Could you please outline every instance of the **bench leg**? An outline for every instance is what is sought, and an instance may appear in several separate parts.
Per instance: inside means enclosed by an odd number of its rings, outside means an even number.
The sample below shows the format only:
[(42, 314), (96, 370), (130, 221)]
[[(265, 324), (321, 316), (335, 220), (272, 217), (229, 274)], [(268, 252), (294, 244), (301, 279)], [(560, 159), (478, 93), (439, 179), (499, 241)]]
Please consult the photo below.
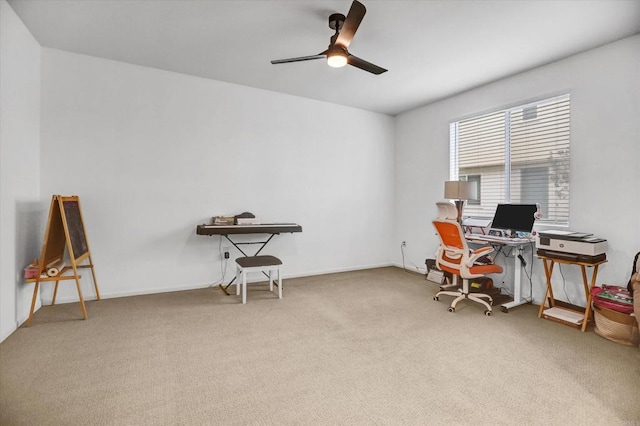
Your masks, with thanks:
[(245, 304), (246, 304), (247, 287), (247, 275), (246, 271), (243, 271), (242, 276), (242, 303)]
[(239, 296), (240, 294), (240, 289), (241, 285), (240, 278), (241, 272), (240, 268), (237, 268), (236, 273), (235, 285), (236, 289), (236, 295)]

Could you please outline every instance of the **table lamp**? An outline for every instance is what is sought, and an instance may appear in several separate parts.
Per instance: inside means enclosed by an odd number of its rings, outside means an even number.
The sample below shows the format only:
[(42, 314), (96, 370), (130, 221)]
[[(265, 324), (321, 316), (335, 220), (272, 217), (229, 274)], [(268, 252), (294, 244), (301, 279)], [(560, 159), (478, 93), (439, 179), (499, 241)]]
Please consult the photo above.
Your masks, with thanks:
[(444, 198), (454, 200), (458, 213), (458, 218), (457, 216), (458, 223), (462, 224), (462, 218), (464, 205), (467, 199), (477, 199), (477, 183), (473, 181), (445, 181), (444, 192)]

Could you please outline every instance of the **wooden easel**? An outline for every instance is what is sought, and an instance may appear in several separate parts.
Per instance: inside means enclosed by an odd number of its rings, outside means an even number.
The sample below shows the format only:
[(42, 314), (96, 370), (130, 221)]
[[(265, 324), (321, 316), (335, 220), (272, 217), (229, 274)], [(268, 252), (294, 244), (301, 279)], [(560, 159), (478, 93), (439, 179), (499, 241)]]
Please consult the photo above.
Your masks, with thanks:
[[(35, 282), (30, 312), (26, 325), (31, 325), (40, 283), (44, 282), (55, 281), (55, 287), (52, 302), (54, 306), (59, 282), (65, 280), (75, 280), (81, 308), (83, 315), (83, 319), (87, 319), (87, 313), (79, 282), (81, 277), (78, 273), (78, 269), (87, 268), (91, 269), (97, 300), (100, 300), (99, 292), (83, 221), (78, 196), (69, 196), (53, 195), (39, 263), (38, 274), (36, 278), (26, 280), (26, 282)], [(46, 276), (47, 265), (64, 260), (65, 247), (69, 256), (70, 266), (64, 266), (58, 274), (52, 277)], [(88, 259), (88, 264), (84, 265), (78, 264)]]

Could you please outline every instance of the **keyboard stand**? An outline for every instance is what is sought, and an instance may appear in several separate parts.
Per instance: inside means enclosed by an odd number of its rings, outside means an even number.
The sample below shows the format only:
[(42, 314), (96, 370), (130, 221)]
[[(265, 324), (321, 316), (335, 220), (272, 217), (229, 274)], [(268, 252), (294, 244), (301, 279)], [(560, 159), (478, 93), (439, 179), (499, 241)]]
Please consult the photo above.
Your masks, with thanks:
[[(300, 225), (291, 223), (284, 223), (280, 224), (242, 225), (198, 225), (196, 229), (196, 234), (209, 236), (218, 235), (225, 238), (245, 257), (251, 257), (246, 254), (240, 246), (245, 245), (259, 245), (258, 250), (252, 255), (256, 257), (275, 235), (282, 233), (291, 233), (302, 232), (302, 228)], [(228, 235), (249, 235), (252, 234), (263, 234), (270, 235), (265, 241), (258, 241), (240, 242), (232, 240)], [(226, 286), (221, 283), (218, 287), (227, 295), (231, 294), (226, 290), (233, 284), (237, 277), (235, 276)], [(268, 278), (270, 276), (263, 271), (262, 273)]]

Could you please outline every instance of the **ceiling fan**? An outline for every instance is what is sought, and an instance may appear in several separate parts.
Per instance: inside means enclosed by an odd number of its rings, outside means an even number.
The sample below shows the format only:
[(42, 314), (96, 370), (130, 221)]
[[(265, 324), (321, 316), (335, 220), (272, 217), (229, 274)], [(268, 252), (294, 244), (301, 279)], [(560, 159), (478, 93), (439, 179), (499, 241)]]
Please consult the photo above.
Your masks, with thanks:
[(342, 67), (348, 64), (350, 65), (377, 75), (381, 74), (387, 71), (383, 68), (350, 54), (347, 49), (355, 34), (366, 12), (365, 6), (357, 0), (354, 0), (346, 17), (342, 14), (338, 13), (331, 14), (329, 17), (329, 27), (336, 32), (331, 38), (328, 49), (316, 55), (306, 56), (286, 59), (272, 60), (271, 64), (278, 64), (305, 61), (326, 58), (329, 66), (336, 67)]

